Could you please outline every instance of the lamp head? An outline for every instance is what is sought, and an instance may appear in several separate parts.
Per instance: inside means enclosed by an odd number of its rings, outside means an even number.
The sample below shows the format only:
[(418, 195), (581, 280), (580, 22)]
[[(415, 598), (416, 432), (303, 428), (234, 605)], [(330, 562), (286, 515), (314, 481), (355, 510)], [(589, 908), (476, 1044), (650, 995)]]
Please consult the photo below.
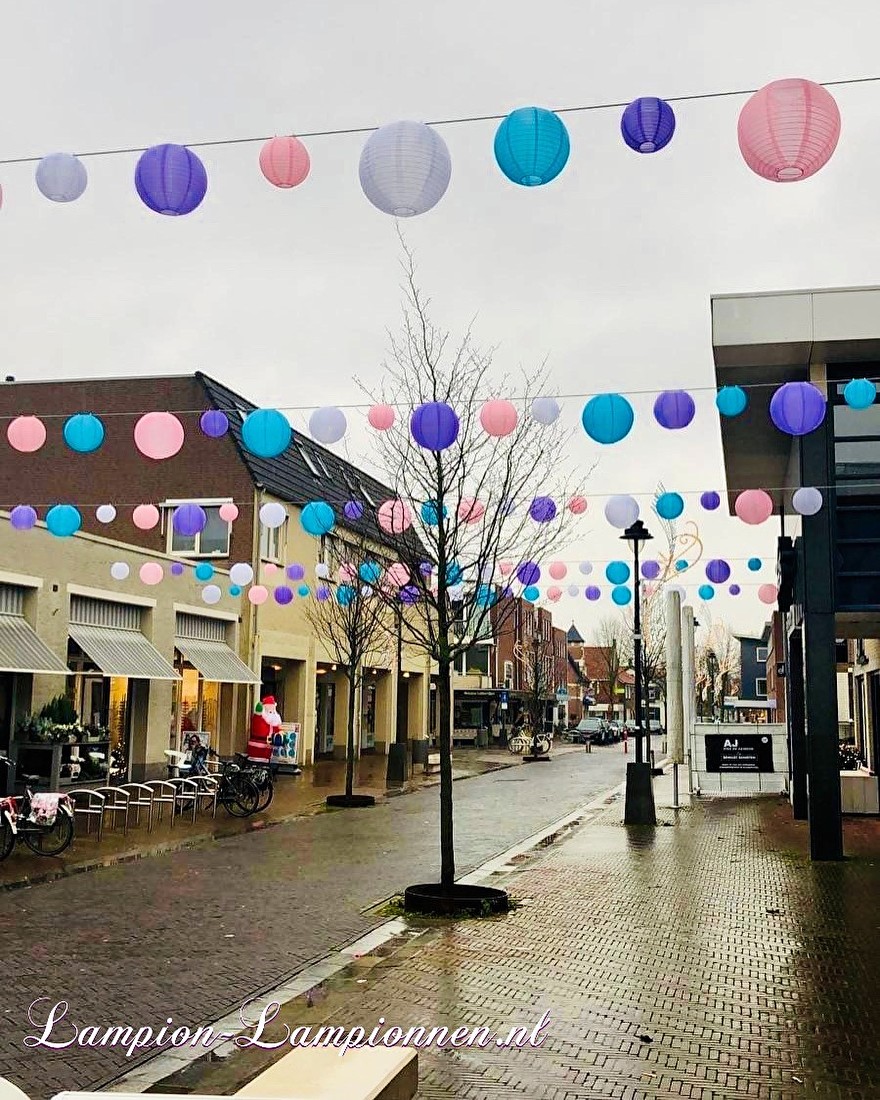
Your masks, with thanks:
[(641, 519), (638, 519), (629, 527), (624, 531), (620, 538), (633, 544), (640, 553), (646, 542), (653, 538)]

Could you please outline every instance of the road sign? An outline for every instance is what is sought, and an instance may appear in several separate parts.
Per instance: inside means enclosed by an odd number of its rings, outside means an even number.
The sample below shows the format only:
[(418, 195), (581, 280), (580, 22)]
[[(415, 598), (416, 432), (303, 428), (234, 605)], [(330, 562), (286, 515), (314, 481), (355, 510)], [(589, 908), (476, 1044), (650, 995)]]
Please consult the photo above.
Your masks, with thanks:
[(502, 706), (506, 707), (509, 700), (509, 694), (507, 690), (502, 690), (500, 693), (500, 701)]
[(566, 688), (559, 688), (556, 693), (556, 698), (559, 703), (566, 702), (569, 698), (569, 694)]

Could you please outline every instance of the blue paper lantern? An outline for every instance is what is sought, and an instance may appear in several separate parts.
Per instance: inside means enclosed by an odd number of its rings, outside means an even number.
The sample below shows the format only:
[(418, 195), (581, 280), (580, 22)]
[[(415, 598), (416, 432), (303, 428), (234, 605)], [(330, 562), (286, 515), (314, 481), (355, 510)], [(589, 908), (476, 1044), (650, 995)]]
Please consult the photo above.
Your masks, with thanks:
[(455, 561), (450, 561), (446, 567), (446, 583), (447, 587), (452, 587), (460, 584), (463, 578), (463, 570), (460, 564)]
[(72, 450), (79, 453), (90, 453), (95, 451), (102, 445), (105, 435), (104, 425), (98, 417), (90, 413), (78, 413), (67, 419), (63, 428), (63, 437), (68, 447)]
[(251, 453), (263, 458), (271, 458), (276, 457), (288, 448), (292, 437), (292, 430), (289, 422), (283, 414), (273, 409), (257, 409), (246, 416), (243, 422), (241, 431), (243, 444)]
[(679, 430), (688, 426), (693, 419), (695, 412), (695, 404), (692, 397), (686, 392), (681, 390), (672, 390), (661, 392), (655, 400), (653, 410), (655, 419), (660, 426), (669, 430)]
[(607, 445), (619, 442), (629, 434), (634, 422), (634, 414), (632, 406), (624, 397), (618, 394), (603, 394), (592, 397), (586, 404), (582, 414), (582, 425), (587, 435), (596, 442)]
[(702, 584), (698, 590), (698, 595), (703, 601), (708, 601), (714, 598), (715, 590), (710, 584)]
[(720, 505), (720, 495), (714, 491), (702, 492), (700, 499), (700, 503), (703, 509), (709, 511), (715, 511)]
[(242, 590), (241, 586), (233, 584), (228, 588), (229, 595), (233, 597), (237, 597), (241, 595)]
[(476, 595), (476, 602), (479, 607), (492, 607), (497, 601), (498, 597), (496, 592), (491, 585), (483, 584), (478, 587)]
[(195, 569), (195, 577), (200, 581), (205, 582), (211, 580), (214, 575), (214, 568), (212, 564), (208, 562), (200, 562)]
[(677, 572), (682, 572), (688, 568), (689, 564), (686, 559), (679, 559), (675, 564), (675, 568)]
[(135, 185), (139, 196), (146, 206), (160, 214), (172, 216), (186, 215), (196, 209), (204, 198), (207, 188), (207, 176), (203, 163), (195, 153), (183, 146), (172, 144), (161, 144), (147, 149), (139, 158), (135, 173)]
[(229, 428), (229, 423), (228, 418), (224, 412), (218, 409), (209, 409), (202, 413), (200, 419), (200, 427), (203, 434), (210, 438), (219, 438), (226, 434)]
[(675, 131), (676, 120), (672, 107), (665, 101), (656, 97), (640, 97), (627, 106), (621, 118), (621, 133), (626, 144), (635, 151), (645, 154), (656, 152), (668, 145)]
[(724, 386), (717, 392), (715, 402), (720, 414), (730, 418), (738, 416), (744, 412), (748, 404), (748, 398), (745, 390), (739, 386)]
[(336, 591), (336, 595), (338, 604), (343, 607), (347, 607), (351, 605), (355, 599), (358, 591), (351, 585), (339, 585)]
[(358, 571), (359, 577), (364, 584), (375, 585), (380, 579), (382, 570), (380, 565), (375, 562), (368, 561), (361, 564)]
[(81, 514), (74, 506), (66, 504), (52, 506), (47, 513), (45, 523), (50, 533), (57, 537), (69, 537), (73, 535), (80, 529), (82, 522)]
[(536, 562), (526, 561), (517, 566), (516, 573), (517, 580), (523, 585), (528, 586), (535, 586), (541, 578), (541, 571)]
[(449, 404), (442, 402), (428, 402), (416, 408), (412, 414), (409, 427), (414, 440), (421, 448), (434, 452), (441, 452), (454, 444), (458, 437), (460, 425), (458, 416)]
[(306, 533), (315, 537), (319, 537), (327, 534), (333, 529), (335, 522), (335, 514), (331, 506), (323, 501), (313, 501), (305, 505), (301, 512), (300, 517), (301, 526)]
[(598, 586), (588, 586), (585, 590), (585, 596), (588, 601), (596, 601), (600, 599), (601, 591)]
[(523, 598), (532, 603), (536, 602), (540, 597), (540, 591), (538, 587), (534, 585), (529, 585), (523, 590), (522, 594)]
[(619, 606), (626, 606), (631, 602), (632, 594), (628, 587), (618, 586), (612, 589), (611, 597), (613, 602)]
[(356, 521), (362, 518), (364, 512), (364, 508), (362, 503), (358, 501), (347, 501), (343, 507), (343, 514), (346, 519), (352, 522)]
[(308, 597), (310, 593), (310, 587), (306, 584), (300, 584), (297, 589), (297, 594), (302, 598)]
[(274, 598), (276, 603), (283, 606), (292, 602), (293, 598), (293, 591), (289, 586), (281, 585), (274, 589)]
[(540, 496), (533, 499), (529, 509), (529, 514), (531, 519), (537, 523), (545, 523), (550, 522), (557, 516), (557, 507), (553, 499), (547, 496)]
[(758, 572), (762, 567), (761, 558), (753, 557), (748, 560), (747, 565), (748, 569), (753, 572)]
[(631, 573), (630, 567), (624, 562), (619, 560), (610, 562), (606, 568), (605, 574), (608, 581), (613, 585), (623, 585), (629, 580)]
[(861, 410), (871, 406), (876, 398), (877, 388), (874, 382), (864, 378), (851, 379), (844, 388), (843, 395), (847, 405), (854, 409)]
[(532, 187), (544, 185), (556, 178), (564, 168), (570, 153), (569, 135), (563, 122), (554, 112), (538, 107), (526, 107), (515, 110), (502, 121), (496, 132), (494, 143), (494, 154), (499, 167), (507, 178), (518, 185)]
[(708, 562), (705, 569), (707, 580), (715, 584), (721, 584), (727, 581), (731, 574), (731, 569), (728, 563), (722, 559), (713, 559)]
[(429, 501), (422, 504), (420, 511), (422, 521), (428, 526), (439, 526), (440, 514), (445, 519), (449, 512), (444, 504), (442, 510), (438, 510), (437, 502)]
[(826, 409), (826, 398), (814, 384), (807, 382), (787, 382), (777, 389), (770, 401), (769, 411), (771, 420), (780, 431), (793, 436), (802, 436), (816, 430), (824, 420)]
[(657, 499), (655, 503), (655, 510), (660, 518), (666, 520), (671, 520), (680, 516), (684, 510), (684, 500), (680, 494), (673, 492), (664, 492)]

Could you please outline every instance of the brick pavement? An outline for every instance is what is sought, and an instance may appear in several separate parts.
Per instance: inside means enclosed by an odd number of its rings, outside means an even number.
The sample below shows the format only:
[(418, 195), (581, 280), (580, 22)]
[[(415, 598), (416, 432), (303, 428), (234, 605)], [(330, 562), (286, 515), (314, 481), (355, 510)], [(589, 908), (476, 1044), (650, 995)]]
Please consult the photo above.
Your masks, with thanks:
[[(58, 1052), (23, 1048), (22, 1037), (28, 1033), (27, 1006), (38, 997), (69, 1000), (72, 1018), (81, 1023), (163, 1023), (168, 1015), (191, 1026), (217, 1019), (254, 993), (272, 987), (310, 961), (353, 940), (380, 921), (360, 910), (412, 883), (438, 875), (437, 789), (432, 787), (366, 810), (321, 814), (205, 846), (115, 866), (0, 895), (0, 934), (8, 979), (4, 1002), (4, 1027), (0, 1036), (0, 1074), (20, 1085), (35, 1100), (65, 1088), (93, 1087), (130, 1065), (121, 1053), (88, 1049)], [(618, 747), (561, 755), (551, 763), (498, 771), (455, 785), (457, 853), (461, 875), (621, 780), (626, 759)]]

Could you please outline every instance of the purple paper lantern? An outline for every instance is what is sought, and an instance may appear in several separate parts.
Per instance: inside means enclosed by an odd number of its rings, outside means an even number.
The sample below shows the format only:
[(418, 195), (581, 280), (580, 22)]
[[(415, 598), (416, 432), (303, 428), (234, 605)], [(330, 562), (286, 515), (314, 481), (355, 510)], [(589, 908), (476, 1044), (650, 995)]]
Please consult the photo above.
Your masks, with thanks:
[(661, 571), (659, 563), (654, 560), (647, 560), (641, 564), (641, 573), (643, 578), (647, 580), (654, 580), (659, 576)]
[(411, 606), (418, 602), (420, 594), (417, 586), (413, 585), (406, 585), (400, 589), (399, 596), (401, 602), (406, 605)]
[(740, 585), (735, 583), (729, 586), (728, 592), (732, 596), (738, 596), (741, 591)]
[(432, 573), (433, 569), (433, 565), (429, 562), (422, 562), (420, 565), (419, 570), (422, 576), (430, 577)]
[(358, 501), (347, 501), (343, 507), (343, 514), (346, 519), (350, 521), (357, 521), (363, 516), (364, 508), (362, 504)]
[(293, 581), (297, 581), (302, 580), (305, 576), (305, 569), (303, 565), (298, 563), (290, 564), (286, 569), (286, 574), (289, 579)]
[(172, 524), (175, 532), (186, 538), (191, 538), (203, 531), (207, 523), (207, 515), (205, 511), (200, 505), (193, 503), (184, 503), (175, 509), (172, 515)]
[(37, 521), (37, 513), (31, 506), (23, 505), (18, 505), (13, 508), (10, 513), (10, 523), (13, 528), (20, 531), (32, 529), (35, 525)]
[(655, 401), (653, 410), (655, 419), (661, 427), (670, 430), (678, 430), (687, 427), (691, 422), (695, 413), (695, 404), (692, 398), (687, 392), (680, 390), (671, 390), (660, 393)]
[(720, 497), (718, 493), (714, 491), (702, 492), (700, 499), (700, 503), (703, 509), (709, 511), (715, 511), (720, 505)]
[(330, 588), (325, 585), (320, 585), (315, 590), (315, 596), (318, 601), (324, 602), (330, 598), (331, 592)]
[(718, 585), (726, 582), (729, 578), (731, 573), (731, 569), (728, 563), (722, 559), (713, 559), (708, 562), (705, 569), (707, 579), (713, 584)]
[(204, 198), (207, 188), (207, 175), (203, 164), (197, 155), (183, 145), (163, 144), (148, 148), (139, 158), (135, 174), (135, 185), (139, 196), (146, 206), (157, 213), (172, 216), (186, 215), (196, 209)]
[(585, 596), (587, 600), (596, 601), (600, 599), (601, 595), (600, 589), (596, 586), (588, 586), (585, 590)]
[(551, 522), (555, 517), (557, 513), (557, 508), (555, 503), (552, 498), (545, 496), (540, 496), (533, 499), (529, 509), (530, 518), (537, 523), (544, 523)]
[(539, 566), (533, 562), (524, 562), (519, 565), (516, 570), (516, 576), (519, 582), (526, 587), (535, 585), (540, 581), (541, 573)]
[(175, 576), (181, 576), (184, 572), (184, 568), (183, 564), (178, 562), (173, 562), (170, 568), (171, 574)]
[(453, 445), (459, 436), (459, 419), (452, 407), (442, 402), (431, 402), (422, 405), (415, 409), (410, 419), (410, 429), (414, 440), (421, 448), (434, 452), (440, 452)]
[(782, 385), (773, 395), (770, 402), (769, 411), (771, 420), (779, 430), (789, 435), (798, 436), (807, 434), (819, 427), (824, 419), (826, 410), (826, 398), (815, 385), (808, 382), (790, 382)]
[(289, 586), (282, 585), (274, 588), (274, 598), (276, 603), (280, 605), (286, 605), (292, 602), (293, 598), (293, 592)]
[(621, 121), (621, 134), (626, 144), (635, 151), (644, 154), (656, 152), (665, 147), (671, 140), (675, 129), (675, 117), (672, 107), (665, 101), (656, 97), (640, 97), (628, 105), (623, 114)]
[(201, 414), (200, 421), (200, 427), (203, 434), (211, 438), (218, 438), (224, 436), (227, 432), (229, 428), (229, 422), (225, 413), (217, 409), (210, 409)]

